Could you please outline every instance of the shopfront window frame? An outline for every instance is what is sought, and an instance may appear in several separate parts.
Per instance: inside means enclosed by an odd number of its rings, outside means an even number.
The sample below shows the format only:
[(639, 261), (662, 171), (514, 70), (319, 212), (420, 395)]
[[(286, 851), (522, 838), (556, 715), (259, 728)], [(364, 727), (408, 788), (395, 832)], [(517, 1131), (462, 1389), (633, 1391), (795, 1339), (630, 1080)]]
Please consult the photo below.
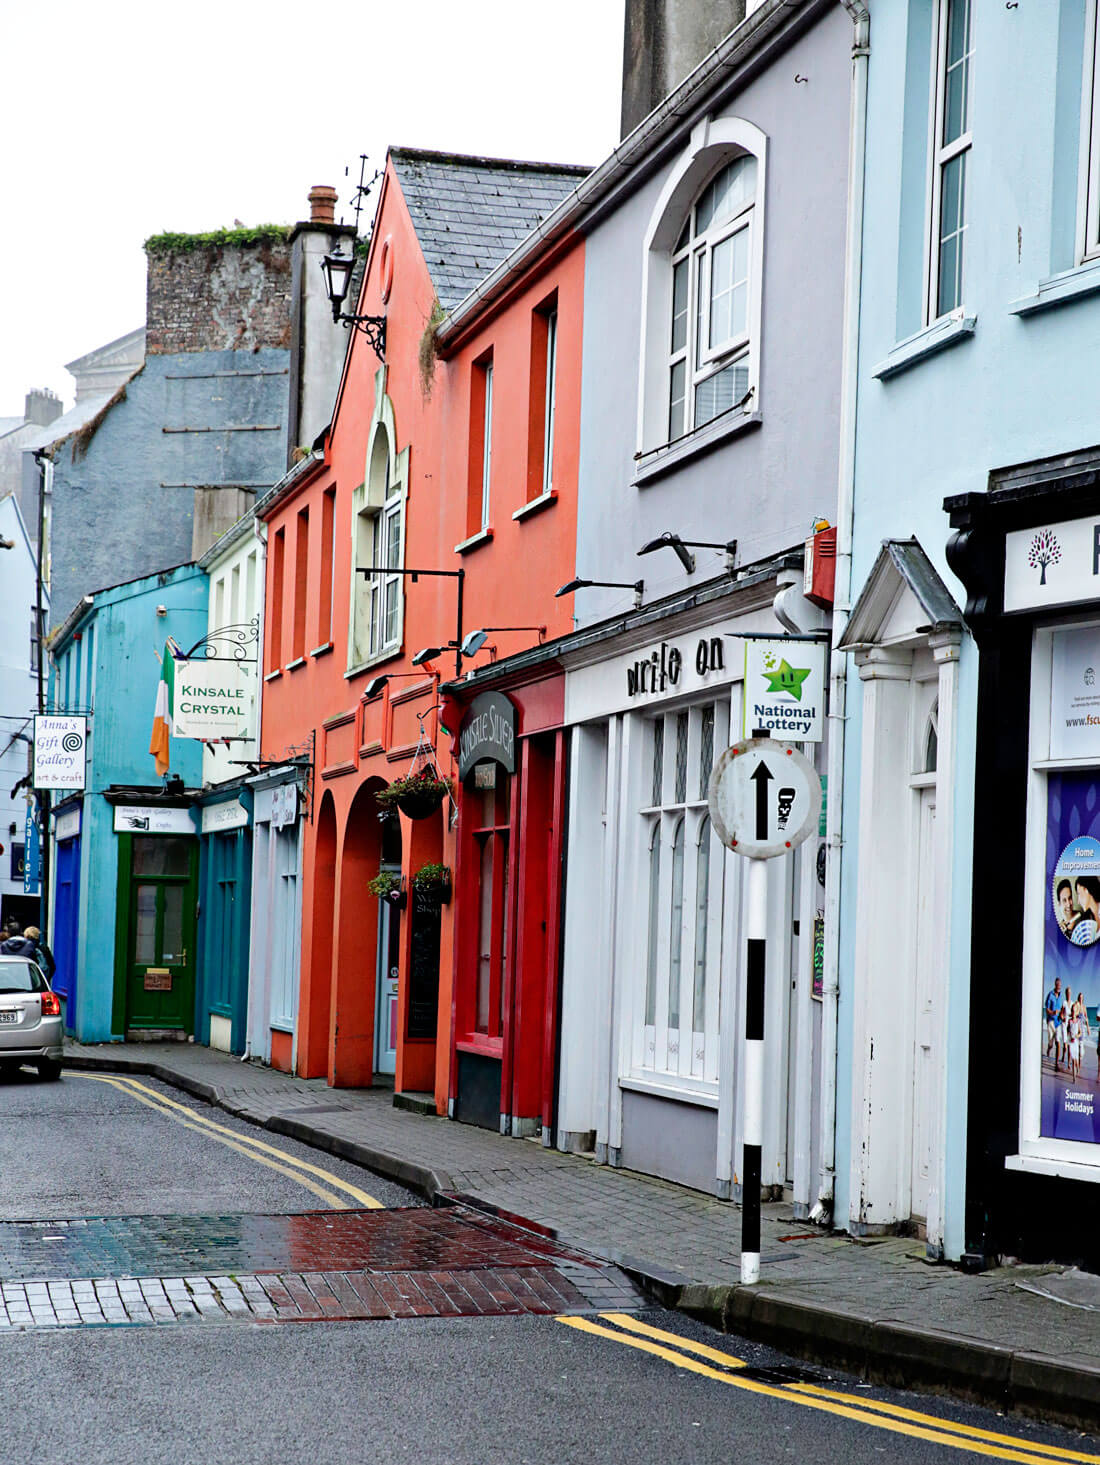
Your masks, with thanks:
[[(1057, 632), (1095, 627), (1100, 636), (1100, 616), (1088, 613), (1035, 624), (1032, 635), (1025, 852), (1025, 892), (1021, 990), (1019, 1154), (1006, 1158), (1007, 1168), (1063, 1174), (1100, 1183), (1100, 1143), (1041, 1136), (1043, 1032), (1040, 1020), (1047, 981), (1044, 954), (1045, 915), (1049, 896), (1047, 874), (1048, 781), (1051, 774), (1096, 770), (1100, 782), (1100, 757), (1051, 758), (1053, 641)], [(1088, 1064), (1096, 1062), (1096, 1030), (1086, 1042), (1085, 1055)]]
[[(704, 1099), (717, 1097), (720, 1064), (719, 997), (723, 961), (731, 958), (723, 949), (725, 918), (724, 850), (710, 820), (701, 757), (705, 713), (711, 708), (712, 760), (730, 737), (732, 703), (740, 689), (715, 687), (688, 702), (665, 705), (642, 718), (642, 751), (636, 837), (637, 883), (643, 912), (639, 978), (635, 986), (626, 1080), (672, 1091), (688, 1091)], [(699, 913), (697, 907), (698, 882), (705, 863), (709, 906), (705, 923), (703, 1027), (696, 1031)], [(673, 1029), (667, 1019), (673, 1003), (669, 980), (678, 972), (678, 1022)], [(660, 740), (661, 799), (654, 803), (654, 747)], [(686, 759), (677, 759), (677, 731), (687, 715)], [(679, 912), (679, 933), (673, 931), (673, 912)], [(708, 841), (705, 862), (700, 849), (701, 838)]]

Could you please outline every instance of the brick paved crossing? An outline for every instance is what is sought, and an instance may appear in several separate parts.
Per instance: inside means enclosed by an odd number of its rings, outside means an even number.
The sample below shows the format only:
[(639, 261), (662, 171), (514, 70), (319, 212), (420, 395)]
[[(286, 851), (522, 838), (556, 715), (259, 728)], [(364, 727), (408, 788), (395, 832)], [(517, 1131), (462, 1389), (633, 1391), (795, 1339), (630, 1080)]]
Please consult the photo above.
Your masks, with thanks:
[(277, 1321), (532, 1314), (637, 1308), (642, 1300), (619, 1270), (501, 1220), (454, 1208), (273, 1215), (119, 1217), (0, 1224), (0, 1328), (230, 1320)]

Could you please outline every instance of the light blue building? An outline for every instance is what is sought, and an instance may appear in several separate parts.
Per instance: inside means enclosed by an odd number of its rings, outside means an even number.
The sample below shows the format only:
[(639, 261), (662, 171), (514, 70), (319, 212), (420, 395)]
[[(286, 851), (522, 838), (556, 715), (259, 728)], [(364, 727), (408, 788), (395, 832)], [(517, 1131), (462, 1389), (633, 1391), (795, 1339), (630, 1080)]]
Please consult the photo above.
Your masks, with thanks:
[[(1088, 890), (1070, 890), (1064, 916), (1054, 906), (1058, 860), (1068, 840), (1091, 834), (1100, 745), (1095, 729), (1069, 738), (1059, 699), (1080, 711), (1100, 649), (1093, 519), (1099, 509), (1100, 405), (1094, 362), (1100, 331), (1100, 110), (1096, 106), (1096, 0), (1061, 0), (1006, 6), (1003, 0), (872, 0), (866, 131), (854, 473), (842, 490), (838, 568), (839, 642), (848, 655), (846, 707), (834, 696), (835, 727), (843, 721), (843, 836), (829, 851), (842, 916), (827, 967), (840, 975), (834, 1222), (855, 1231), (915, 1228), (934, 1255), (1096, 1255), (1100, 1164), (1091, 1112), (1100, 1105), (1096, 1042), (1100, 949), (1077, 948), (1060, 988), (1084, 995), (1083, 1065), (1071, 1093), (1055, 1019), (1048, 1039), (1042, 998), (1073, 949), (1065, 929), (1092, 930)], [(836, 815), (841, 789), (835, 776), (829, 791)]]
[(158, 779), (149, 746), (165, 641), (171, 636), (186, 649), (206, 633), (208, 584), (201, 568), (189, 563), (84, 596), (52, 640), (52, 711), (87, 716), (87, 771), (85, 792), (55, 802), (53, 837), (54, 900), (51, 932), (59, 969), (54, 983), (64, 1002), (66, 1028), (84, 1042), (110, 1041), (135, 1030), (184, 1036), (194, 1031), (197, 939), (198, 838), (191, 797), (201, 778), (202, 743), (172, 738), (169, 779)]

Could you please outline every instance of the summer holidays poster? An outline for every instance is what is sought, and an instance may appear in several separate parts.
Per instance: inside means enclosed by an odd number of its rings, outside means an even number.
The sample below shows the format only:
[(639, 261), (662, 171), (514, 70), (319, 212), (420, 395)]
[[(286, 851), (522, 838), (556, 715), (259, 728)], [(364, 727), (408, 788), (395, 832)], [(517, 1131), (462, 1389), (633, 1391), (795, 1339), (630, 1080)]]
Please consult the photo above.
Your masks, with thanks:
[(1043, 1005), (1042, 1015), (1040, 1136), (1100, 1144), (1100, 838), (1100, 774), (1089, 771), (1048, 775)]

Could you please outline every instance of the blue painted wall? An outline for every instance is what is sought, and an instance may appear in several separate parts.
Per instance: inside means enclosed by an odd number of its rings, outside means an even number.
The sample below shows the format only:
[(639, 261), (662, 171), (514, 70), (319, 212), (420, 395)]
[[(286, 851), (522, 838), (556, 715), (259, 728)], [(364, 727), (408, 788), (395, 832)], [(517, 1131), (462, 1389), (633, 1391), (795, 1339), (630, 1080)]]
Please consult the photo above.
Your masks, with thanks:
[[(948, 522), (941, 506), (945, 495), (985, 489), (990, 469), (1094, 445), (1100, 433), (1094, 354), (1100, 334), (1100, 293), (1025, 317), (1010, 312), (1011, 303), (1035, 293), (1040, 281), (1073, 266), (1085, 0), (1054, 0), (1007, 9), (1002, 0), (974, 0), (970, 162), (964, 308), (977, 319), (974, 334), (883, 381), (870, 374), (900, 340), (920, 330), (926, 216), (931, 0), (884, 0), (873, 7), (868, 109), (863, 282), (861, 306), (853, 593), (858, 595), (883, 538), (916, 536), (961, 605), (966, 596), (945, 563)], [(946, 1247), (956, 1257), (963, 1247), (969, 997), (973, 769), (977, 660), (973, 643), (965, 639), (961, 658), (953, 867), (954, 920), (947, 994), (948, 1133)], [(862, 689), (854, 666), (850, 672), (846, 753), (836, 1216), (848, 1215), (852, 1047), (850, 974), (853, 968), (855, 885), (859, 862), (858, 823)]]
[[(205, 631), (207, 613), (207, 577), (197, 566), (187, 565), (97, 593), (92, 607), (53, 649), (53, 705), (56, 711), (89, 711), (88, 763), (81, 843), (79, 946), (76, 1010), (69, 1023), (81, 1041), (100, 1042), (123, 1036), (112, 1032), (117, 888), (117, 840), (113, 826), (113, 809), (102, 794), (114, 784), (160, 787), (148, 749), (163, 651), (168, 635), (187, 647)], [(171, 740), (171, 770), (192, 788), (201, 781), (201, 744), (191, 740)], [(157, 615), (157, 605), (164, 605), (168, 614)]]

